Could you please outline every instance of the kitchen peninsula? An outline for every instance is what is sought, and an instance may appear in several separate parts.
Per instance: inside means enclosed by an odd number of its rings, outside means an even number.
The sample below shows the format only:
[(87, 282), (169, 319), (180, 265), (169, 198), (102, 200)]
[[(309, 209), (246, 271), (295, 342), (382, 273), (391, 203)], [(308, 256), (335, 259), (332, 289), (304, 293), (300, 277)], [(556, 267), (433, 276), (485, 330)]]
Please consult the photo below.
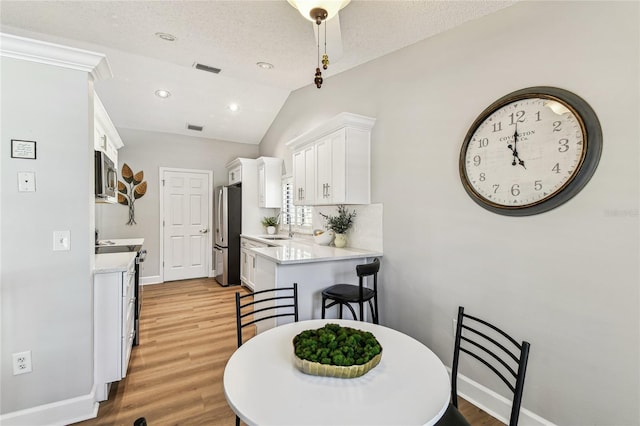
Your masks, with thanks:
[[(324, 288), (337, 283), (358, 284), (358, 278), (356, 274), (356, 265), (370, 262), (376, 257), (382, 257), (382, 252), (365, 250), (353, 248), (340, 248), (318, 245), (311, 241), (301, 239), (279, 240), (267, 240), (257, 237), (243, 235), (244, 238), (249, 238), (261, 242), (268, 242), (270, 247), (251, 249), (256, 254), (255, 291), (291, 286), (294, 283), (298, 283), (298, 298), (299, 320), (317, 319), (321, 318), (321, 306), (322, 302), (321, 293)], [(258, 323), (258, 333), (291, 320), (284, 318), (279, 320), (265, 321)], [(326, 312), (327, 318), (337, 318), (337, 309), (333, 308)], [(346, 312), (345, 318), (350, 319), (350, 313)], [(365, 313), (365, 319), (369, 318)]]

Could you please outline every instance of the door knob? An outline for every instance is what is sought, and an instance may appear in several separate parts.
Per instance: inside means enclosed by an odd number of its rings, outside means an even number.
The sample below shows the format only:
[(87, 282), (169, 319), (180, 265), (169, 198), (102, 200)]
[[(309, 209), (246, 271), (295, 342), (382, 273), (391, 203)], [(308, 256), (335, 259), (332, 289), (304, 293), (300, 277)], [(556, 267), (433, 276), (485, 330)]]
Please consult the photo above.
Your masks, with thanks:
[(202, 229), (198, 232), (203, 233), (207, 233), (208, 231), (208, 229), (206, 228), (204, 229)]

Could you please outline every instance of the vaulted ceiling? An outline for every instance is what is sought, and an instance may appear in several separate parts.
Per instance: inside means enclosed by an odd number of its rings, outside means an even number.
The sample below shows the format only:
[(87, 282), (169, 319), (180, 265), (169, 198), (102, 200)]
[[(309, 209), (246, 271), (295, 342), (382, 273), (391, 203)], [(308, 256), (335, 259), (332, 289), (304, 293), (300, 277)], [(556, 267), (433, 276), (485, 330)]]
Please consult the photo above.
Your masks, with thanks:
[[(113, 73), (113, 78), (97, 82), (95, 87), (116, 127), (180, 134), (250, 144), (258, 144), (292, 91), (313, 83), (317, 59), (317, 48), (314, 24), (306, 20), (286, 0), (243, 1), (19, 1), (3, 0), (0, 6), (1, 32), (63, 44), (106, 54)], [(474, 0), (470, 1), (382, 1), (352, 0), (336, 17), (327, 23), (327, 51), (331, 62), (324, 74), (324, 85), (331, 85), (331, 76), (462, 24), (512, 5), (515, 1)], [(221, 69), (217, 74), (194, 69), (195, 62)], [(154, 94), (159, 89), (167, 90), (172, 94), (163, 100)], [(160, 37), (158, 33), (172, 34), (176, 39), (170, 42)], [(202, 132), (187, 129), (187, 124), (202, 126)], [(257, 66), (258, 62), (272, 63), (272, 70)], [(321, 32), (321, 50), (324, 50), (324, 26)], [(233, 102), (239, 106), (236, 112), (228, 108)]]

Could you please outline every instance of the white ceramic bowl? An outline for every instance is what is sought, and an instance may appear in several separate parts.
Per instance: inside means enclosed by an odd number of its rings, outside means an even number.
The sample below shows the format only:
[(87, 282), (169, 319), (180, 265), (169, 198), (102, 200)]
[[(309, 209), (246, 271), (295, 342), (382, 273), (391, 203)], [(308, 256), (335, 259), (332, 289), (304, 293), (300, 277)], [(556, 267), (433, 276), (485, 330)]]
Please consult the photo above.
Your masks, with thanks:
[(325, 231), (320, 234), (315, 234), (315, 231), (314, 234), (314, 240), (316, 244), (323, 245), (328, 245), (332, 242), (335, 235), (333, 231), (332, 230), (329, 230)]

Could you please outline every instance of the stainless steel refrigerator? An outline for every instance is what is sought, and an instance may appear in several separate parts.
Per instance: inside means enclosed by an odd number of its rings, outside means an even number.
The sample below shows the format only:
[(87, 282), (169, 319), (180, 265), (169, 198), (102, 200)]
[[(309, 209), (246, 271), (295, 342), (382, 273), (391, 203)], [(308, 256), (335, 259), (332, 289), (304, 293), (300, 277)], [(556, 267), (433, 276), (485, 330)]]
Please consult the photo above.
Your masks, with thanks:
[(240, 244), (241, 222), (241, 194), (242, 188), (238, 185), (232, 186), (223, 186), (217, 187), (215, 192), (216, 196), (215, 231), (215, 245), (214, 249), (215, 255), (216, 274), (215, 278), (219, 284), (223, 286), (236, 285), (240, 284)]

